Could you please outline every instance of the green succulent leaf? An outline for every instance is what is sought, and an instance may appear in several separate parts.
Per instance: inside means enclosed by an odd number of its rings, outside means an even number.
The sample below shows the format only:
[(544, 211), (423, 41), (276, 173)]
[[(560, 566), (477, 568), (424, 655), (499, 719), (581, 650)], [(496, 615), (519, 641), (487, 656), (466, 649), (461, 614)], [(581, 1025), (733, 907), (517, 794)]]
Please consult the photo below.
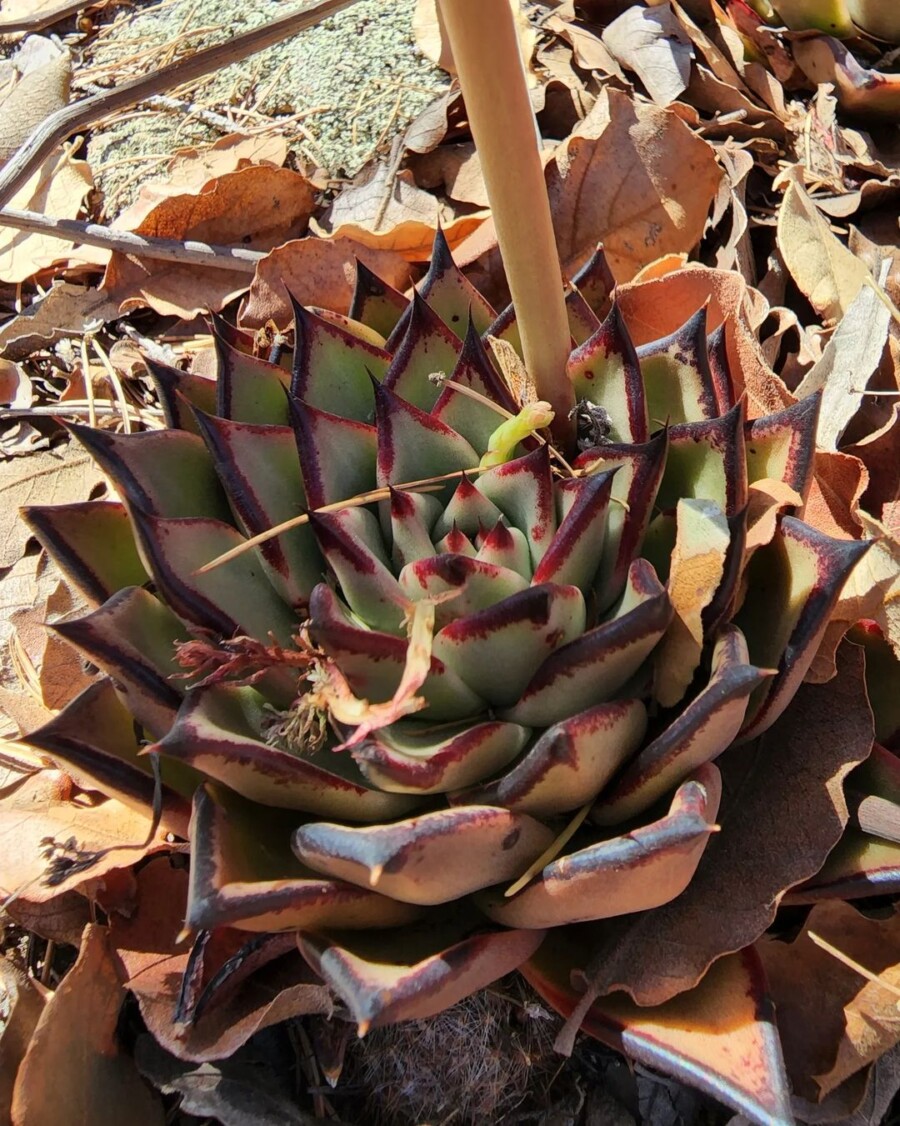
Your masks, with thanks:
[(321, 822), (307, 824), (295, 831), (293, 848), (302, 861), (315, 870), (377, 891), (406, 903), (430, 905), (452, 902), (475, 890), (519, 875), (552, 842), (553, 832), (534, 818), (505, 809), (482, 805), (467, 805), (428, 813), (388, 825), (353, 827)]
[(25, 507), (20, 512), (30, 527), (48, 549), (65, 574), (92, 604), (99, 605), (121, 588), (146, 583), (148, 576), (139, 555), (125, 505), (115, 501), (95, 502), (89, 501), (63, 505)]
[(301, 932), (299, 946), (308, 963), (348, 1006), (362, 1035), (371, 1029), (405, 1020), (426, 1018), (439, 1012), (517, 968), (536, 951), (544, 937), (543, 931), (485, 931), (476, 916), (455, 910), (452, 917), (442, 917), (420, 928), (405, 928), (399, 933), (329, 936)]
[(225, 787), (207, 783), (195, 792), (191, 822), (191, 860), (186, 925), (196, 930), (228, 926), (265, 933), (310, 928), (338, 927), (347, 929), (400, 926), (413, 921), (419, 913), (413, 908), (339, 880), (325, 879), (302, 864), (290, 849), (291, 835), (296, 826), (296, 815), (247, 801)]
[(267, 720), (272, 718), (263, 695), (251, 687), (210, 686), (196, 689), (187, 697), (171, 730), (153, 748), (220, 782), (251, 801), (278, 808), (295, 809), (322, 816), (343, 816), (360, 821), (403, 815), (412, 804), (409, 798), (370, 789), (349, 757), (325, 751), (292, 754), (264, 741), (262, 731)]
[(662, 818), (612, 838), (589, 844), (545, 865), (537, 878), (524, 889), (507, 898), (501, 888), (477, 895), (478, 906), (494, 921), (510, 927), (545, 928), (635, 913), (663, 905), (679, 896), (689, 884), (713, 830), (721, 793), (720, 775), (713, 764), (705, 764), (677, 789), (668, 812)]

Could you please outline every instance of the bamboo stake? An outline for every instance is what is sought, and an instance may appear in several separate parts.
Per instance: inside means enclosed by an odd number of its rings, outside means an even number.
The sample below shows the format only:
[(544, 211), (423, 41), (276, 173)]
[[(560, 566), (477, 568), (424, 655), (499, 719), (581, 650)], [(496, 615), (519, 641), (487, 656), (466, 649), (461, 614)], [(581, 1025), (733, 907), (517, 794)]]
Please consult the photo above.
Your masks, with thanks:
[(572, 446), (574, 433), (569, 415), (575, 403), (572, 388), (565, 371), (571, 342), (563, 293), (563, 283), (540, 156), (539, 138), (528, 92), (514, 20), (508, 0), (439, 0), (440, 14), (448, 36), (491, 207), (499, 245), (516, 314), (527, 372), (535, 385), (536, 397), (550, 403), (555, 413), (553, 433), (565, 452)]

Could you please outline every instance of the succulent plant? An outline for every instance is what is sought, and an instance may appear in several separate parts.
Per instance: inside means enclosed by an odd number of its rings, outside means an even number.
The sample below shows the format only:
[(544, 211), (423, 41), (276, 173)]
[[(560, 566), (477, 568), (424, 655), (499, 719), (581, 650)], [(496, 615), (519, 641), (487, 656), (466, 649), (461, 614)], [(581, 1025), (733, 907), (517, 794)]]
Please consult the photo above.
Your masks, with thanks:
[(177, 821), (191, 800), (188, 930), (297, 931), (302, 953), (364, 1028), (436, 1012), (530, 960), (551, 928), (656, 909), (685, 890), (718, 823), (720, 754), (765, 732), (791, 703), (817, 649), (842, 583), (867, 545), (828, 537), (796, 517), (812, 482), (817, 399), (748, 422), (722, 327), (707, 336), (704, 307), (671, 336), (634, 348), (599, 250), (568, 290), (578, 449), (561, 451), (548, 440), (546, 405), (522, 400), (515, 316), (495, 313), (458, 270), (440, 233), (430, 267), (410, 302), (360, 266), (350, 315), (296, 306), (293, 353), (258, 359), (251, 336), (217, 323), (218, 380), (150, 364), (169, 427), (128, 436), (74, 425), (71, 430), (113, 481), (121, 499), (27, 509), (25, 519), (96, 609), (55, 628), (107, 674), (29, 740), (99, 790), (149, 806), (155, 789), (147, 748), (160, 752), (164, 813)]

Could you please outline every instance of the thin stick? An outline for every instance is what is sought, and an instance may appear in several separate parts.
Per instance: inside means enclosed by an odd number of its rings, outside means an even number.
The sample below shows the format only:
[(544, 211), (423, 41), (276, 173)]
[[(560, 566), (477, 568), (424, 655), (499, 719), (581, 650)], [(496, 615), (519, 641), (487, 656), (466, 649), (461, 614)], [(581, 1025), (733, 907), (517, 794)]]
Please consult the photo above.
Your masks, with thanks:
[(215, 245), (189, 240), (183, 242), (110, 229), (101, 225), (77, 220), (60, 219), (33, 212), (6, 208), (0, 211), (0, 225), (28, 231), (36, 231), (71, 242), (96, 246), (139, 257), (201, 265), (252, 274), (265, 253), (244, 248)]
[(503, 0), (439, 0), (439, 9), (450, 42), (472, 134), (479, 158), (521, 338), (526, 370), (535, 387), (536, 398), (549, 402), (555, 414), (552, 430), (564, 453), (574, 446), (574, 425), (569, 416), (575, 404), (573, 390), (566, 373), (570, 339), (561, 272), (539, 148), (539, 136), (528, 92), (515, 24), (510, 5)]
[(0, 208), (5, 208), (17, 190), (27, 181), (49, 152), (77, 131), (91, 125), (99, 118), (133, 105), (151, 95), (171, 89), (245, 58), (294, 34), (351, 5), (356, 0), (320, 0), (316, 4), (304, 6), (273, 21), (150, 73), (124, 83), (106, 92), (83, 99), (59, 110), (47, 117), (0, 171)]

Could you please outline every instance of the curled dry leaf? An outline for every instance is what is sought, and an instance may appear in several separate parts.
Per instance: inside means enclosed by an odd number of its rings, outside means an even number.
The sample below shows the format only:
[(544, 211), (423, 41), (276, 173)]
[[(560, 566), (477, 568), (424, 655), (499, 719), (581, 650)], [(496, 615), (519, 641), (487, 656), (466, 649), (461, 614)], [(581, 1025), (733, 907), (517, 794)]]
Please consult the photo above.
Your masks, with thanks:
[(800, 184), (791, 181), (787, 187), (778, 216), (777, 237), (779, 249), (795, 283), (817, 312), (828, 321), (836, 321), (848, 310), (862, 286), (871, 280), (871, 275), (863, 262), (849, 251), (831, 230), (826, 219)]
[[(3, 883), (0, 887), (0, 897), (21, 894), (34, 903), (43, 903), (78, 885), (88, 878), (95, 878), (112, 869), (130, 865), (156, 851), (168, 847), (163, 829), (147, 844), (151, 822), (149, 817), (114, 799), (105, 799), (94, 793), (77, 787), (70, 776), (54, 769), (45, 769), (6, 784), (0, 792), (0, 853), (3, 857)], [(94, 862), (83, 868), (74, 867), (71, 875), (51, 885), (47, 881), (49, 870), (48, 844), (51, 840), (58, 846), (56, 854), (73, 861), (91, 858)]]
[(0, 1031), (0, 1122), (9, 1123), (14, 1084), (16, 1075), (44, 1006), (43, 1000), (29, 979), (5, 956), (0, 961), (0, 1000), (5, 1014)]
[[(199, 192), (163, 197), (145, 216), (136, 228), (138, 234), (177, 240), (191, 240), (268, 251), (305, 227), (316, 199), (313, 185), (299, 173), (265, 164), (244, 167), (206, 182)], [(250, 274), (222, 269), (211, 270), (191, 264), (142, 259), (114, 253), (110, 260), (101, 288), (119, 303), (120, 313), (148, 305), (160, 314), (190, 317), (206, 311), (217, 311), (249, 287)]]
[(115, 1033), (124, 992), (112, 957), (108, 931), (91, 924), (85, 930), (79, 958), (59, 985), (40, 1017), (16, 1080), (12, 1105), (12, 1121), (30, 1126), (58, 1126), (62, 1116), (67, 1122), (114, 1126), (127, 1122), (135, 1126), (162, 1126), (165, 1120), (160, 1098), (143, 1082), (132, 1059), (119, 1046)]
[(387, 283), (402, 291), (411, 284), (409, 261), (395, 252), (375, 249), (346, 238), (326, 239), (310, 237), (290, 241), (276, 248), (258, 264), (248, 296), (240, 314), (240, 324), (246, 328), (258, 328), (272, 320), (281, 328), (289, 327), (293, 314), (288, 292), (301, 304), (321, 306), (343, 314), (347, 313), (352, 295), (357, 260), (362, 262)]
[[(815, 905), (800, 934), (791, 944), (765, 937), (755, 946), (763, 961), (777, 1012), (777, 1018), (787, 1066), (798, 1095), (816, 1102), (900, 1042), (900, 1019), (896, 990), (900, 985), (900, 914), (879, 919), (867, 918), (848, 903), (837, 900)], [(878, 980), (868, 979), (813, 941), (811, 932), (875, 975)]]
[(800, 399), (821, 389), (823, 394), (817, 432), (817, 444), (828, 449), (835, 449), (861, 403), (870, 378), (877, 368), (886, 344), (892, 314), (873, 285), (864, 285), (859, 290), (825, 348), (821, 358), (806, 375), (795, 393)]
[[(0, 95), (0, 164), (7, 162), (36, 128), (52, 113), (68, 104), (70, 92), (72, 62), (70, 52), (45, 37), (32, 36), (25, 41), (6, 66), (13, 72), (10, 82)], [(4, 4), (4, 16), (8, 7)]]
[(114, 224), (116, 229), (137, 231), (144, 220), (161, 200), (169, 197), (199, 193), (219, 177), (249, 166), (263, 164), (279, 169), (286, 159), (288, 147), (286, 140), (276, 135), (247, 136), (239, 134), (230, 134), (220, 138), (212, 145), (201, 149), (190, 147), (177, 150), (168, 164), (164, 178), (152, 180), (143, 186), (136, 201), (118, 216)]
[(559, 250), (565, 272), (571, 277), (592, 253), (598, 241), (603, 241), (610, 268), (620, 283), (633, 277), (641, 267), (667, 253), (689, 251), (699, 241), (722, 174), (710, 145), (694, 135), (673, 111), (635, 102), (622, 93), (609, 88), (577, 129), (557, 150), (555, 163), (548, 167), (547, 179)]
[(84, 603), (65, 582), (60, 581), (48, 596), (27, 609), (20, 609), (11, 617), (15, 631), (12, 643), (17, 659), (16, 664), (32, 675), (27, 678), (39, 695), (41, 704), (50, 711), (60, 709), (91, 683), (92, 678), (68, 644), (46, 627), (74, 612), (83, 613), (87, 609)]
[(115, 319), (117, 308), (107, 295), (93, 288), (87, 288), (67, 282), (55, 281), (47, 293), (4, 324), (0, 331), (0, 348), (7, 360), (19, 361), (67, 336), (80, 335), (88, 322), (100, 320), (104, 322)]
[(681, 95), (689, 84), (693, 51), (690, 40), (672, 9), (666, 2), (649, 8), (630, 7), (603, 31), (603, 43), (626, 69), (634, 72), (643, 84), (653, 101), (662, 106), (667, 106)]
[(311, 222), (311, 228), (327, 238), (348, 238), (372, 248), (393, 251), (414, 262), (429, 260), (435, 232), (439, 226), (452, 249), (479, 227), (487, 214), (484, 210), (457, 217), (441, 206), (437, 198), (415, 185), (410, 171), (401, 171), (393, 175), (387, 165), (380, 165), (368, 181), (345, 189), (335, 200), (324, 216)]
[[(87, 195), (94, 183), (87, 162), (73, 158), (78, 144), (74, 142), (64, 146), (47, 159), (10, 201), (9, 206), (14, 209), (34, 211), (53, 218), (66, 219), (76, 218)], [(12, 283), (23, 282), (59, 262), (67, 262), (75, 243), (42, 233), (31, 233), (3, 227), (0, 231), (0, 280)]]
[(842, 637), (857, 621), (868, 620), (877, 623), (896, 656), (900, 660), (900, 543), (886, 527), (862, 511), (860, 517), (866, 535), (874, 541), (866, 554), (853, 570), (845, 584), (808, 677), (816, 681), (827, 681), (833, 674), (835, 666), (835, 652)]

